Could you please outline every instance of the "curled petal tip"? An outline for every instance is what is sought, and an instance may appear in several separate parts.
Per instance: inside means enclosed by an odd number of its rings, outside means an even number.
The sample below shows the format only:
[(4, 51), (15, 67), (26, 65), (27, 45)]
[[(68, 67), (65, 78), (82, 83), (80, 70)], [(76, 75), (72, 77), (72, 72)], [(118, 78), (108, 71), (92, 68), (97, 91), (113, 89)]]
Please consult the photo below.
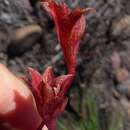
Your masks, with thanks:
[(94, 8), (86, 8), (81, 10), (83, 11), (81, 12), (85, 13), (89, 13), (90, 12), (95, 13), (96, 11), (96, 9)]
[(35, 79), (37, 77), (40, 79), (42, 79), (40, 73), (34, 69), (30, 67), (28, 67), (27, 70), (31, 77), (34, 77), (35, 75)]
[(32, 69), (34, 68), (29, 67), (27, 67), (27, 72), (29, 73), (35, 70)]
[(42, 81), (42, 77), (40, 73), (34, 69), (30, 67), (28, 67), (27, 70), (31, 79), (33, 88), (38, 89), (39, 86)]
[(60, 91), (60, 95), (65, 95), (71, 84), (73, 79), (74, 75), (70, 74), (67, 75), (63, 75), (55, 79), (57, 80), (55, 82), (56, 86), (60, 86), (61, 90)]
[(50, 67), (47, 67), (47, 68), (43, 74), (42, 77), (44, 83), (52, 84), (51, 83), (54, 77), (53, 69), (50, 65)]
[(49, 68), (48, 66), (43, 74), (43, 78), (45, 76), (50, 76), (50, 73), (53, 77), (53, 69), (50, 65)]
[(53, 70), (53, 67), (52, 66), (48, 66), (47, 69), (49, 70)]
[(74, 75), (72, 74), (68, 74), (67, 76), (66, 74), (66, 79), (73, 79)]

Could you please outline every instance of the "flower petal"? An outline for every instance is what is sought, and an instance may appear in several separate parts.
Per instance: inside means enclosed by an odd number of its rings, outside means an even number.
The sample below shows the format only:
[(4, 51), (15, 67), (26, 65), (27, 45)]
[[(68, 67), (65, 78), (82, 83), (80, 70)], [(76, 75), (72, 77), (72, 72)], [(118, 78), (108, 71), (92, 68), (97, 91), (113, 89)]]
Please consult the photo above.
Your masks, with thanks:
[(44, 83), (50, 85), (51, 87), (51, 84), (54, 78), (53, 69), (52, 67), (48, 67), (44, 72), (42, 78)]
[(63, 75), (56, 78), (54, 82), (55, 82), (55, 86), (58, 88), (60, 88), (60, 90), (58, 94), (58, 96), (64, 96), (66, 93), (72, 82), (73, 76), (74, 75), (69, 74), (67, 75)]
[(67, 18), (67, 16), (70, 12), (71, 11), (67, 6), (65, 3), (62, 3), (60, 4), (53, 1), (49, 2), (43, 2), (43, 6), (47, 12), (48, 12), (50, 16), (52, 16), (53, 19), (55, 23), (56, 27), (57, 34), (58, 36), (58, 40), (61, 41), (61, 33), (60, 35), (62, 28), (64, 28), (64, 27), (63, 23), (65, 18)]
[(42, 77), (39, 72), (30, 67), (28, 67), (28, 71), (31, 77), (32, 84), (33, 88), (34, 86), (36, 90), (40, 89), (38, 88), (40, 85), (42, 81)]
[(73, 9), (75, 10), (71, 10), (65, 5), (67, 4), (62, 3), (62, 4), (52, 1), (50, 2), (43, 2), (43, 5), (47, 11), (52, 17), (55, 23), (59, 42), (60, 42), (64, 55), (68, 70), (68, 73), (73, 75), (75, 74), (76, 58), (78, 51), (79, 47), (79, 43), (82, 36), (85, 30), (86, 22), (84, 14), (87, 13), (91, 11), (95, 11), (94, 9), (90, 8), (83, 9), (79, 8)]

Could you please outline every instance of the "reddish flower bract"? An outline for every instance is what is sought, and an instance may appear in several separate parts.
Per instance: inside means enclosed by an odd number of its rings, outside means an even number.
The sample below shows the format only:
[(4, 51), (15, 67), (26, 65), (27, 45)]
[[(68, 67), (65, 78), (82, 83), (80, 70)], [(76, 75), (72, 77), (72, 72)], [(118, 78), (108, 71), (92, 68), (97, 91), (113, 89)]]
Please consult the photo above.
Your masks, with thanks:
[(49, 130), (54, 130), (55, 128), (56, 120), (59, 115), (63, 112), (65, 107), (67, 103), (67, 99), (65, 96), (66, 92), (72, 81), (73, 75), (69, 74), (68, 75), (64, 75), (57, 77), (54, 76), (53, 72), (52, 67), (48, 67), (42, 75), (35, 70), (31, 68), (28, 69), (30, 76), (31, 76), (31, 80), (26, 80), (27, 84), (29, 85), (31, 90), (32, 90), (33, 95), (34, 95), (38, 110), (43, 120), (43, 124), (46, 124)]
[(56, 29), (59, 41), (61, 45), (64, 55), (68, 70), (68, 71), (70, 74), (74, 74), (75, 72), (76, 57), (78, 52), (79, 46), (79, 44), (80, 40), (84, 33), (86, 25), (85, 15), (84, 14), (89, 12), (92, 11), (96, 11), (92, 8), (88, 8), (84, 9), (77, 8), (73, 10), (70, 10), (65, 3), (56, 3), (55, 1), (52, 1), (48, 2), (43, 2), (43, 6), (50, 15), (52, 16), (56, 26)]

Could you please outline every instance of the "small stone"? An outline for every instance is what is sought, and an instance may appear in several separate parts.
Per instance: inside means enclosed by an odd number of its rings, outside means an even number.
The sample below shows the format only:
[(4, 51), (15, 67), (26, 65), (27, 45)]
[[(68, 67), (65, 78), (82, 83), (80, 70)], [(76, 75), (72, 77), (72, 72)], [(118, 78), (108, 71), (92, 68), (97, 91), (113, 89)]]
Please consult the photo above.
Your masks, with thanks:
[(122, 82), (126, 80), (126, 78), (127, 80), (129, 76), (129, 72), (124, 68), (120, 69), (119, 68), (116, 74), (116, 79), (118, 82)]
[(9, 56), (14, 56), (23, 54), (25, 52), (33, 46), (40, 37), (42, 33), (42, 28), (38, 25), (29, 25), (25, 26), (21, 28), (19, 28), (15, 30), (10, 35), (11, 42), (8, 47), (7, 52)]

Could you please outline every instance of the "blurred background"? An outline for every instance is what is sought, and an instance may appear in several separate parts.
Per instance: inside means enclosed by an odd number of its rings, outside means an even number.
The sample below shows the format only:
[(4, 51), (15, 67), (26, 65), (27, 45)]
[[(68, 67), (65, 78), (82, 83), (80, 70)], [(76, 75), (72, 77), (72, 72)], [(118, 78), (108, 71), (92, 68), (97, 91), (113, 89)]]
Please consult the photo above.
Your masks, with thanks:
[[(130, 130), (130, 106), (129, 102), (130, 86), (130, 76), (129, 78), (130, 65), (130, 0), (56, 0), (59, 1), (64, 1), (72, 9), (78, 6), (82, 8), (87, 7), (91, 7), (95, 8), (97, 12), (94, 14), (90, 14), (86, 17), (87, 23), (87, 28), (83, 38), (81, 39), (80, 50), (78, 57), (76, 70), (77, 70), (75, 78), (71, 88), (68, 94), (69, 100), (66, 110), (62, 115), (57, 125), (59, 130)], [(20, 76), (25, 75), (27, 66), (33, 67), (43, 74), (43, 72), (47, 66), (53, 66), (56, 75), (64, 74), (66, 73), (66, 69), (63, 58), (63, 55), (59, 46), (53, 22), (52, 20), (41, 6), (40, 0), (0, 0), (0, 62), (9, 67), (11, 71)]]

